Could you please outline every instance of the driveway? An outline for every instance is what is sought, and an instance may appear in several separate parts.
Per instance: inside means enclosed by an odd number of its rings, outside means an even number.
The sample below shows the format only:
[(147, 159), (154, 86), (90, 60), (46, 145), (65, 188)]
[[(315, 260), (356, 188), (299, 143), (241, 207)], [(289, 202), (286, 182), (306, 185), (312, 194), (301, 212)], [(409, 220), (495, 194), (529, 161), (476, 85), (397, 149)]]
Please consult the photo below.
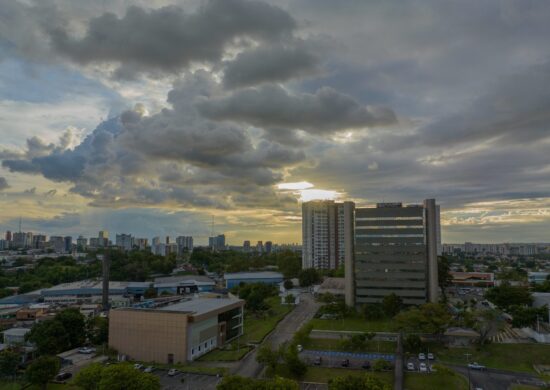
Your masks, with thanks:
[[(301, 328), (301, 326), (312, 319), (320, 306), (309, 293), (304, 293), (300, 295), (300, 303), (282, 320), (279, 323), (271, 333), (264, 339), (263, 343), (269, 342), (273, 348), (277, 348), (285, 342), (291, 340), (295, 332)], [(234, 374), (247, 377), (258, 377), (264, 367), (256, 362), (256, 356), (258, 348), (255, 348), (253, 352), (249, 353), (241, 362), (237, 367), (233, 373)]]
[[(470, 369), (470, 380), (473, 388), (481, 388), (484, 390), (504, 390), (509, 388), (513, 384), (527, 384), (536, 386), (540, 386), (544, 384), (541, 380), (531, 374), (493, 369), (487, 369), (482, 371)], [(466, 366), (447, 365), (467, 378), (468, 378), (468, 369)]]

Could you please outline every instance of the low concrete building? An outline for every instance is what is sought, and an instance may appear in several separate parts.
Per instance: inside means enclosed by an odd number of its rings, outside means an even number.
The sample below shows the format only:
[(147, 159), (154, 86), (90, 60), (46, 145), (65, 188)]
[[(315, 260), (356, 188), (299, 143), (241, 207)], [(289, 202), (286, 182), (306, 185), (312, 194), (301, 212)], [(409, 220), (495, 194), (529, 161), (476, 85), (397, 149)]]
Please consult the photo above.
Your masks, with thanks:
[(109, 346), (117, 350), (129, 359), (142, 361), (172, 364), (191, 361), (243, 334), (243, 315), (244, 301), (236, 298), (200, 297), (193, 299), (189, 299), (178, 303), (152, 309), (138, 308), (121, 308), (110, 311), (109, 332)]
[(317, 295), (321, 295), (327, 293), (329, 293), (336, 296), (340, 296), (344, 297), (345, 291), (345, 287), (346, 283), (345, 278), (331, 277), (326, 277), (321, 285), (314, 287), (314, 293)]
[(165, 292), (181, 295), (191, 293), (212, 291), (216, 284), (214, 280), (207, 276), (201, 275), (182, 275), (180, 276), (159, 277), (154, 279), (154, 287), (159, 295)]
[(488, 287), (493, 287), (495, 283), (494, 282), (494, 273), (472, 272), (452, 272), (451, 270), (450, 274), (452, 277), (452, 284), (456, 286), (465, 286)]
[(223, 276), (226, 283), (226, 288), (230, 289), (243, 283), (249, 284), (254, 283), (262, 283), (278, 285), (280, 283), (285, 279), (282, 273), (269, 271), (265, 271), (261, 272), (249, 272), (227, 273)]
[(4, 331), (3, 336), (4, 344), (8, 346), (29, 345), (25, 340), (25, 335), (30, 332), (30, 328), (12, 328)]
[(548, 278), (550, 276), (550, 272), (528, 272), (528, 281), (529, 283), (540, 284), (544, 283)]
[(472, 345), (479, 339), (480, 335), (477, 331), (469, 328), (452, 327), (445, 330), (444, 337), (447, 345), (453, 347), (468, 347)]

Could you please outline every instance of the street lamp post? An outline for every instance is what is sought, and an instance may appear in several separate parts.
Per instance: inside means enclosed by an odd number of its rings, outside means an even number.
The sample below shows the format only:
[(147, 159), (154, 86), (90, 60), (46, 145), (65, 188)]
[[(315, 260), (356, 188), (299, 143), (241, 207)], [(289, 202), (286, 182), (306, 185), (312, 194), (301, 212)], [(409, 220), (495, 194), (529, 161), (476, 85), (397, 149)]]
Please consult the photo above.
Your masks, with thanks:
[(468, 353), (465, 354), (465, 355), (467, 359), (468, 378), (468, 389), (471, 389), (471, 379), (470, 372), (469, 357), (472, 355)]

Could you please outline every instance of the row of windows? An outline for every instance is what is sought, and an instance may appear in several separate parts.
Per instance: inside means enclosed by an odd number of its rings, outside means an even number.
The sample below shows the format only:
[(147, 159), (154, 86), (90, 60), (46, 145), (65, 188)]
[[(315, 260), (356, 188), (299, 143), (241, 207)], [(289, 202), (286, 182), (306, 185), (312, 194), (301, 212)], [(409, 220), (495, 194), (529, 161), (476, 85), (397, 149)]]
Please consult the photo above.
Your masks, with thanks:
[(423, 238), (425, 234), (356, 234), (355, 237), (358, 238), (408, 238), (412, 237), (417, 238)]
[[(208, 348), (209, 346), (212, 347), (214, 346), (214, 339), (211, 339), (211, 340), (197, 346), (197, 353), (198, 355), (201, 351), (201, 347), (202, 348), (202, 352), (205, 352)], [(192, 356), (196, 355), (195, 354), (196, 349), (194, 348), (192, 348), (191, 353)]]
[(421, 246), (425, 245), (424, 242), (405, 242), (407, 243), (399, 242), (382, 242), (384, 243), (374, 242), (363, 243), (359, 242), (361, 243), (356, 243), (356, 245), (365, 246)]
[(356, 221), (375, 221), (396, 220), (400, 221), (411, 220), (423, 220), (423, 216), (416, 216), (414, 217), (358, 217), (357, 216)]
[(363, 225), (359, 226), (356, 226), (356, 230), (371, 229), (397, 229), (412, 228), (419, 229), (423, 228), (423, 225), (386, 225), (382, 226), (378, 225)]

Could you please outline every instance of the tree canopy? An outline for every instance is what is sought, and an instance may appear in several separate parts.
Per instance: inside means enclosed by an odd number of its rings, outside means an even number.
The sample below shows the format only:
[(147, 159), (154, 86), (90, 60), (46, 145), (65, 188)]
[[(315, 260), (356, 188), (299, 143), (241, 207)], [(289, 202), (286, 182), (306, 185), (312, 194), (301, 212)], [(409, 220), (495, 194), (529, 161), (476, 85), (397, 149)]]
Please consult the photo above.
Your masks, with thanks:
[(366, 374), (362, 376), (355, 376), (337, 377), (329, 380), (328, 387), (329, 390), (390, 390), (390, 386), (386, 384), (379, 379), (371, 375)]
[(27, 368), (25, 372), (25, 377), (28, 382), (34, 385), (39, 386), (44, 389), (46, 389), (48, 382), (53, 379), (58, 372), (60, 368), (60, 361), (58, 357), (52, 356), (42, 356), (33, 361)]

